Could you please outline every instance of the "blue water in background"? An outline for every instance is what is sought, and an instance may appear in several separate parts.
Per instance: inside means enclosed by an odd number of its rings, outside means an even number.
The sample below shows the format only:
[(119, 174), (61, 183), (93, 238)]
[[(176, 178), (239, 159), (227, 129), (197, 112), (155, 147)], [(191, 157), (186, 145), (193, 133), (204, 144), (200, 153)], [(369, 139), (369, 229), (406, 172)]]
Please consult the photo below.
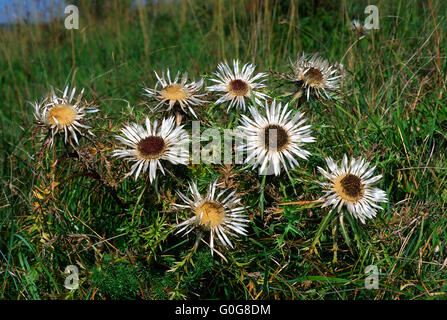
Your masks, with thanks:
[(54, 18), (61, 18), (65, 16), (64, 12), (65, 6), (68, 4), (63, 0), (0, 0), (0, 24), (10, 24), (22, 21), (24, 20), (28, 22), (48, 22)]
[[(55, 18), (65, 18), (64, 8), (70, 3), (70, 1), (60, 0), (0, 0), (0, 25), (11, 24), (23, 21), (30, 22), (36, 22), (43, 23), (48, 22)], [(147, 4), (149, 0), (134, 0), (134, 4)], [(157, 2), (159, 1), (150, 0), (153, 2)]]

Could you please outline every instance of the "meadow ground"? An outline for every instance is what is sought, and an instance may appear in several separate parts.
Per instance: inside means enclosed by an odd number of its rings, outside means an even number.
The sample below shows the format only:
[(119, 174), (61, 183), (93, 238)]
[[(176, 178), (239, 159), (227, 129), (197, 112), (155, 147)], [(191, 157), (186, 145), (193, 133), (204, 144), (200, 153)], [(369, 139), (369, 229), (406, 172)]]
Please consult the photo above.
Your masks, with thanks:
[[(446, 97), (446, 21), (447, 3), (443, 1), (372, 1), (379, 9), (380, 27), (361, 39), (348, 27), (353, 18), (364, 22), (366, 1), (263, 1), (186, 1), (153, 4), (132, 11), (117, 1), (108, 1), (104, 7), (93, 7), (80, 2), (80, 30), (65, 30), (63, 20), (46, 25), (18, 25), (0, 29), (0, 192), (0, 298), (5, 299), (410, 299), (445, 299), (447, 290), (446, 139), (447, 118)], [(188, 71), (194, 78), (204, 77), (208, 83), (219, 61), (236, 59), (257, 64), (257, 71), (270, 71), (267, 93), (305, 112), (317, 141), (308, 146), (311, 156), (288, 174), (263, 177), (241, 165), (193, 164), (186, 166), (167, 166), (168, 173), (150, 184), (145, 174), (137, 180), (122, 178), (129, 168), (124, 162), (111, 157), (111, 150), (117, 145), (114, 137), (125, 123), (143, 120), (152, 105), (143, 95), (143, 86), (155, 86), (154, 70)], [(223, 256), (211, 256), (209, 248), (202, 243), (194, 250), (195, 234), (185, 237), (173, 233), (176, 217), (186, 217), (188, 212), (175, 212), (171, 204), (180, 202), (174, 190), (185, 192), (189, 179), (197, 180), (202, 191), (215, 179), (230, 187), (237, 189), (250, 217), (248, 236), (235, 240), (235, 250), (219, 249)], [(323, 193), (316, 181), (323, 181), (316, 166), (325, 166), (324, 158), (330, 156), (338, 160), (345, 154), (367, 158), (383, 176), (378, 186), (387, 192), (389, 201), (374, 219), (362, 224), (344, 211), (339, 215), (315, 202)], [(81, 160), (71, 156), (74, 152), (59, 139), (53, 148), (44, 149), (29, 101), (41, 100), (51, 84), (59, 89), (72, 82), (86, 89), (86, 97), (102, 110), (92, 122), (95, 144), (83, 138), (76, 153), (82, 155)], [(304, 52), (318, 52), (329, 61), (343, 63), (345, 72), (339, 98), (333, 100), (307, 99), (293, 100), (283, 94), (295, 89), (277, 74), (287, 71), (289, 60)], [(210, 104), (197, 109), (202, 128), (235, 128), (242, 112), (226, 112), (225, 106)], [(65, 269), (69, 264), (79, 267), (79, 289), (64, 289)], [(379, 271), (379, 289), (365, 289), (365, 268), (375, 264)], [(192, 125), (184, 118), (188, 131)]]

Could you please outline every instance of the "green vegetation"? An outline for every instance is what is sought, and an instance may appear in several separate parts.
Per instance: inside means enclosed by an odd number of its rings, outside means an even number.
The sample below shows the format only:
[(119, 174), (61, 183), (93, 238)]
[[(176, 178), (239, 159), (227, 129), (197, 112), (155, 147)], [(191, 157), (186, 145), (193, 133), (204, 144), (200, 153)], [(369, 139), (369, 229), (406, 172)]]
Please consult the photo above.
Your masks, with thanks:
[[(92, 8), (87, 1), (80, 1), (80, 30), (65, 30), (63, 21), (55, 21), (48, 25), (18, 25), (0, 30), (0, 298), (5, 299), (398, 299), (445, 299), (447, 290), (447, 177), (446, 36), (446, 1), (376, 1), (380, 16), (380, 28), (360, 40), (348, 25), (353, 18), (364, 22), (367, 1), (263, 1), (261, 6), (256, 0), (173, 1), (130, 10), (111, 0), (106, 8)], [(125, 123), (142, 120), (149, 111), (142, 87), (156, 85), (154, 70), (188, 71), (191, 76), (209, 78), (219, 61), (237, 59), (255, 63), (258, 71), (273, 71), (269, 77), (269, 94), (286, 103), (292, 99), (282, 95), (295, 89), (276, 75), (286, 71), (289, 60), (302, 51), (319, 53), (330, 61), (343, 63), (346, 73), (338, 100), (291, 101), (292, 105), (305, 112), (317, 141), (306, 147), (313, 155), (297, 169), (266, 180), (242, 166), (207, 165), (167, 166), (168, 173), (150, 184), (145, 174), (137, 180), (122, 178), (129, 169), (123, 162), (110, 156), (116, 142), (113, 137)], [(187, 217), (187, 212), (175, 212), (171, 204), (180, 202), (175, 190), (185, 192), (190, 178), (195, 178), (203, 191), (215, 178), (237, 189), (250, 215), (249, 235), (236, 240), (234, 250), (220, 250), (226, 259), (211, 254), (203, 242), (194, 250), (195, 237), (175, 235), (172, 229), (177, 217)], [(316, 201), (323, 193), (315, 180), (323, 181), (316, 168), (325, 165), (324, 158), (330, 156), (337, 160), (344, 154), (367, 157), (383, 177), (379, 187), (387, 192), (389, 201), (378, 215), (364, 225), (347, 214), (341, 219)], [(61, 139), (42, 153), (41, 133), (34, 124), (33, 110), (28, 101), (40, 100), (48, 91), (50, 85), (60, 88), (71, 82), (86, 89), (86, 97), (102, 110), (91, 123), (97, 144), (81, 138), (79, 150), (82, 160), (70, 156)], [(211, 104), (197, 111), (202, 128), (234, 128), (239, 122), (240, 112), (225, 113), (225, 106)], [(80, 272), (80, 289), (71, 291), (64, 288), (66, 265), (78, 265)], [(365, 290), (365, 267), (372, 264), (380, 268), (380, 289)], [(188, 131), (192, 125), (185, 118)]]

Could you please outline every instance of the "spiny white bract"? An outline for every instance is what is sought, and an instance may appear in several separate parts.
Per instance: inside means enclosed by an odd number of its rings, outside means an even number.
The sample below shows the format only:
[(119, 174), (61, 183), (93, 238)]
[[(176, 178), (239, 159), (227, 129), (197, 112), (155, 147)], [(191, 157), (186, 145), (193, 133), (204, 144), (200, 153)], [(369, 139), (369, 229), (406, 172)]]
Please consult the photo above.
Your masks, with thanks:
[(94, 134), (90, 131), (91, 127), (81, 123), (84, 117), (89, 113), (94, 113), (100, 111), (97, 108), (84, 105), (82, 99), (84, 88), (81, 91), (75, 99), (76, 88), (74, 87), (70, 90), (68, 84), (63, 91), (61, 96), (57, 95), (53, 87), (50, 87), (50, 93), (41, 103), (37, 102), (32, 103), (34, 110), (34, 115), (39, 124), (40, 125), (48, 128), (51, 134), (50, 145), (54, 144), (54, 136), (60, 132), (64, 132), (65, 143), (67, 143), (69, 136), (69, 132), (77, 145), (78, 141), (77, 133), (81, 135), (83, 134), (79, 128), (83, 128), (89, 134), (93, 136)]
[(330, 157), (325, 159), (329, 170), (327, 171), (318, 166), (318, 169), (321, 174), (330, 181), (329, 182), (321, 183), (326, 193), (319, 199), (327, 201), (321, 207), (332, 206), (332, 209), (338, 208), (338, 212), (345, 205), (351, 215), (358, 219), (363, 223), (368, 219), (375, 217), (378, 208), (380, 210), (383, 208), (375, 203), (381, 202), (387, 202), (387, 194), (382, 190), (373, 186), (381, 179), (382, 175), (373, 176), (375, 167), (369, 168), (370, 163), (363, 158), (353, 159), (349, 162), (346, 153), (343, 157), (341, 168)]
[(311, 135), (310, 125), (303, 125), (308, 119), (303, 118), (304, 114), (299, 112), (292, 116), (291, 114), (293, 110), (288, 110), (288, 103), (283, 106), (274, 99), (271, 104), (265, 103), (265, 110), (266, 116), (261, 115), (257, 108), (250, 107), (251, 118), (243, 114), (240, 121), (242, 125), (238, 126), (238, 130), (244, 142), (237, 147), (237, 151), (249, 153), (244, 163), (253, 163), (253, 169), (260, 165), (260, 172), (265, 174), (267, 166), (272, 164), (274, 174), (279, 176), (281, 163), (285, 170), (291, 169), (299, 165), (297, 158), (306, 160), (310, 153), (302, 148), (304, 144), (316, 141)]
[(263, 83), (265, 81), (266, 73), (259, 73), (253, 76), (255, 68), (255, 64), (248, 63), (239, 68), (239, 61), (235, 60), (233, 63), (233, 71), (230, 67), (227, 62), (218, 64), (218, 71), (214, 73), (215, 78), (209, 79), (217, 84), (207, 87), (209, 91), (223, 92), (215, 104), (229, 102), (227, 112), (233, 107), (245, 110), (246, 108), (246, 99), (250, 99), (252, 94), (256, 104), (261, 104), (261, 100), (268, 98), (268, 95), (257, 90), (267, 86)]
[(302, 82), (303, 86), (306, 91), (307, 100), (309, 100), (310, 94), (312, 91), (320, 98), (325, 97), (330, 100), (331, 98), (328, 92), (336, 90), (340, 85), (339, 81), (340, 77), (338, 64), (332, 65), (326, 60), (322, 58), (317, 54), (311, 56), (304, 53), (294, 61), (291, 61), (291, 72), (286, 77), (293, 82)]
[(183, 126), (176, 126), (174, 117), (163, 119), (159, 127), (156, 119), (152, 124), (147, 116), (145, 122), (145, 127), (139, 124), (133, 123), (121, 129), (123, 136), (116, 136), (116, 139), (128, 148), (114, 150), (113, 155), (120, 158), (124, 158), (125, 160), (134, 162), (128, 175), (135, 174), (135, 181), (142, 172), (149, 171), (150, 183), (156, 178), (156, 172), (158, 167), (164, 175), (164, 170), (161, 161), (168, 161), (174, 164), (181, 164), (186, 165), (189, 160), (189, 136)]
[(144, 88), (145, 96), (151, 97), (159, 101), (154, 110), (155, 111), (164, 104), (168, 105), (167, 111), (172, 109), (176, 103), (179, 105), (184, 112), (189, 111), (193, 116), (197, 118), (196, 114), (193, 107), (198, 106), (206, 102), (203, 98), (206, 94), (201, 94), (200, 91), (202, 88), (204, 82), (202, 78), (197, 82), (192, 81), (188, 84), (188, 75), (185, 71), (180, 80), (180, 72), (178, 71), (173, 81), (171, 78), (169, 69), (167, 68), (166, 77), (163, 71), (161, 77), (155, 71), (155, 74), (158, 80), (154, 89), (150, 88)]
[(228, 236), (237, 237), (237, 234), (243, 235), (247, 235), (246, 227), (249, 221), (248, 217), (244, 212), (246, 207), (238, 205), (241, 199), (234, 196), (236, 189), (227, 194), (228, 189), (224, 189), (216, 195), (217, 180), (210, 184), (209, 189), (205, 197), (202, 197), (195, 182), (189, 183), (189, 189), (192, 196), (192, 200), (180, 192), (176, 192), (185, 204), (173, 204), (179, 209), (190, 209), (193, 214), (192, 217), (178, 224), (175, 228), (180, 228), (177, 233), (184, 232), (184, 236), (197, 228), (203, 231), (209, 231), (210, 235), (209, 244), (212, 255), (214, 250), (214, 237), (216, 236), (224, 247), (228, 247), (233, 248), (233, 245)]

